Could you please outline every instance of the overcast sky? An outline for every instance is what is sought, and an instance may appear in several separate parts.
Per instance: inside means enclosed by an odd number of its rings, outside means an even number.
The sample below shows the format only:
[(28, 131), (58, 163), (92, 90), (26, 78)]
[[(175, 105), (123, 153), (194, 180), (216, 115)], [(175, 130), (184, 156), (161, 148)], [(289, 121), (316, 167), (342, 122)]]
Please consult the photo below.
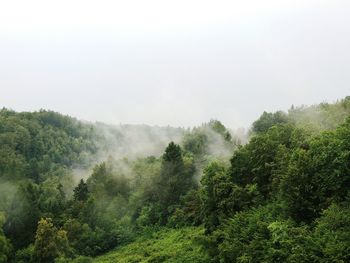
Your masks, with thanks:
[(264, 111), (287, 110), (291, 105), (310, 104), (326, 101), (331, 102), (350, 94), (350, 1), (330, 0), (236, 0), (226, 1), (158, 0), (89, 1), (85, 0), (33, 1), (11, 1), (0, 1), (0, 105), (19, 111), (49, 109), (90, 121), (96, 120), (111, 123), (137, 123), (179, 126), (194, 126), (215, 117), (231, 128), (247, 126)]

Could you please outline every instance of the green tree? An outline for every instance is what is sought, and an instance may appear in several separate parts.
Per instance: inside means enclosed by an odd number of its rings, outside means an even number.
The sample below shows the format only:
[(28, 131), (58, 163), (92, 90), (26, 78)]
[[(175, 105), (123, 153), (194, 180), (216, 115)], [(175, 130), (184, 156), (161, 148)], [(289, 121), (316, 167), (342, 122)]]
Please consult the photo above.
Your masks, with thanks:
[(56, 257), (62, 257), (69, 256), (71, 250), (68, 243), (67, 234), (65, 230), (58, 230), (53, 224), (51, 218), (43, 218), (38, 222), (38, 226), (35, 239), (34, 248), (34, 258), (36, 262), (45, 263), (53, 262)]
[(85, 183), (83, 179), (81, 179), (77, 187), (75, 187), (73, 191), (74, 193), (73, 197), (75, 201), (86, 201), (88, 197), (89, 191), (88, 192), (88, 187), (87, 183)]
[(104, 162), (95, 166), (92, 174), (87, 181), (88, 188), (89, 192), (93, 193), (96, 196), (112, 196), (121, 195), (125, 197), (129, 197), (130, 191), (129, 180), (122, 174), (116, 173), (111, 163)]
[(254, 122), (252, 126), (252, 130), (253, 132), (258, 134), (260, 133), (264, 133), (268, 131), (268, 129), (275, 125), (282, 124), (284, 124), (288, 122), (288, 117), (285, 113), (281, 111), (278, 111), (274, 113), (269, 113), (265, 112), (260, 116), (258, 120)]
[(339, 126), (335, 131), (327, 131), (315, 137), (310, 141), (308, 149), (299, 149), (295, 150), (291, 157), (287, 174), (281, 182), (281, 193), (282, 199), (286, 204), (287, 209), (291, 217), (298, 221), (310, 222), (320, 215), (321, 211), (334, 202), (338, 203), (344, 200), (348, 196), (350, 184), (350, 177), (349, 179), (350, 167), (349, 159), (350, 153), (350, 118), (344, 124)]
[[(231, 167), (229, 172), (233, 182), (240, 186), (244, 186), (247, 184), (256, 184), (258, 191), (266, 198), (270, 197), (273, 189), (272, 186), (272, 179), (276, 180), (276, 175), (275, 171), (279, 169), (278, 165), (285, 165), (280, 161), (281, 146), (284, 146), (286, 150), (285, 152), (294, 148), (293, 138), (297, 130), (294, 125), (288, 124), (283, 125), (274, 126), (265, 133), (257, 135), (251, 138), (250, 142), (237, 150), (231, 159)], [(278, 155), (280, 159), (276, 159)]]
[(11, 249), (11, 245), (9, 241), (5, 236), (3, 230), (3, 226), (5, 222), (5, 217), (2, 212), (1, 214), (0, 212), (0, 263), (3, 263), (8, 262), (9, 256)]
[(201, 192), (203, 203), (202, 209), (203, 209), (205, 227), (207, 232), (210, 233), (219, 225), (219, 213), (220, 215), (219, 206), (219, 202), (215, 188), (219, 185), (222, 178), (225, 177), (225, 168), (217, 162), (212, 162), (205, 168), (203, 176), (201, 180), (202, 187)]
[(206, 134), (202, 131), (198, 129), (190, 133), (185, 134), (184, 138), (183, 139), (183, 146), (184, 150), (193, 154), (199, 157), (201, 157), (207, 153), (208, 149), (208, 138)]
[(188, 171), (185, 166), (180, 146), (175, 144), (176, 143), (171, 142), (167, 147), (162, 157), (162, 163), (159, 181), (158, 184), (157, 191), (159, 191), (158, 200), (163, 210), (162, 222), (165, 223), (173, 206), (179, 204), (181, 196), (185, 194), (194, 186), (193, 171)]
[(229, 141), (231, 141), (232, 137), (230, 133), (226, 128), (220, 121), (216, 120), (211, 120), (208, 124), (211, 129), (216, 132), (222, 136), (224, 140)]
[(64, 211), (66, 207), (66, 197), (63, 188), (62, 184), (56, 182), (58, 181), (53, 178), (45, 180), (40, 186), (40, 195), (38, 200), (40, 211), (47, 216), (54, 218), (56, 223), (60, 220)]
[(5, 225), (4, 229), (6, 234), (10, 239), (15, 248), (22, 248), (27, 246), (34, 241), (35, 232), (37, 223), (40, 217), (41, 213), (39, 206), (40, 188), (38, 185), (30, 182), (19, 185), (16, 194), (8, 211), (8, 216)]
[(320, 262), (350, 262), (350, 255), (349, 251), (350, 245), (350, 207), (348, 202), (342, 205), (333, 204), (322, 212), (322, 216), (318, 219), (313, 236), (315, 240), (318, 244), (321, 250), (320, 257)]

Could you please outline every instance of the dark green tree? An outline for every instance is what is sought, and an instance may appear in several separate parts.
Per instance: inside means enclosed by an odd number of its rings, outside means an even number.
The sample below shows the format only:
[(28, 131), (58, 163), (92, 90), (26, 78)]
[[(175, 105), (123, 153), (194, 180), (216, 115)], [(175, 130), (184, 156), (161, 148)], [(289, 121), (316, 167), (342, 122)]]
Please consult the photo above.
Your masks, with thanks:
[(265, 112), (260, 116), (258, 120), (254, 122), (252, 126), (252, 130), (253, 132), (258, 134), (260, 133), (264, 133), (268, 131), (268, 129), (275, 125), (287, 123), (288, 121), (288, 117), (285, 113), (281, 111), (278, 111), (274, 113), (269, 113)]
[(287, 151), (294, 148), (293, 136), (296, 131), (295, 125), (290, 124), (274, 126), (265, 133), (257, 135), (251, 138), (250, 142), (237, 150), (231, 159), (231, 167), (229, 172), (233, 182), (240, 186), (244, 186), (247, 184), (256, 184), (257, 188), (262, 195), (267, 198), (271, 195), (272, 189), (272, 180), (277, 178), (275, 172), (278, 168), (277, 165), (283, 165), (280, 161), (275, 158), (279, 155), (280, 146), (284, 146)]
[(219, 217), (221, 212), (219, 210), (219, 201), (215, 189), (219, 184), (222, 180), (226, 172), (223, 166), (216, 162), (213, 162), (207, 166), (204, 171), (204, 174), (201, 180), (202, 187), (201, 192), (203, 203), (202, 207), (204, 216), (204, 222), (206, 229), (207, 233), (211, 233), (219, 224)]
[(12, 201), (4, 228), (6, 234), (10, 239), (15, 248), (22, 248), (28, 245), (34, 241), (35, 232), (37, 223), (41, 216), (41, 212), (39, 206), (40, 189), (39, 186), (30, 182), (19, 185), (15, 198)]
[(187, 193), (194, 185), (194, 181), (192, 171), (188, 171), (185, 166), (180, 146), (175, 144), (176, 143), (171, 142), (167, 147), (162, 157), (162, 163), (160, 175), (158, 185), (157, 191), (159, 191), (158, 198), (160, 204), (163, 210), (163, 215), (162, 222), (165, 223), (170, 212), (172, 206), (179, 204), (181, 196)]
[(73, 197), (75, 201), (86, 201), (88, 197), (89, 191), (88, 192), (88, 187), (87, 183), (85, 183), (83, 179), (81, 179), (78, 185), (74, 188), (73, 193), (74, 191)]
[(11, 251), (11, 245), (9, 241), (5, 236), (3, 230), (3, 226), (5, 222), (5, 218), (3, 214), (1, 212), (0, 215), (0, 263), (3, 263), (8, 262), (10, 253)]
[(349, 155), (350, 157), (350, 118), (344, 124), (340, 126), (334, 131), (324, 132), (310, 141), (308, 149), (298, 149), (292, 154), (287, 173), (281, 182), (281, 194), (283, 202), (285, 202), (291, 217), (298, 221), (310, 222), (320, 215), (321, 211), (334, 202), (338, 203), (344, 200), (349, 194), (350, 182), (349, 174), (350, 170)]

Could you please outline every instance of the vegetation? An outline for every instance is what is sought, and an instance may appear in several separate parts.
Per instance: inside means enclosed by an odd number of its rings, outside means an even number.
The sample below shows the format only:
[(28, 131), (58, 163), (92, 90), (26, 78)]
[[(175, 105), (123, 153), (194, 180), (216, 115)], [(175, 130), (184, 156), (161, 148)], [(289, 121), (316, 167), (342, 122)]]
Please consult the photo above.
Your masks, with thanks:
[[(230, 131), (219, 121), (213, 120), (191, 130), (166, 129), (160, 133), (173, 136), (174, 141), (159, 141), (154, 137), (155, 145), (161, 146), (162, 154), (149, 156), (122, 149), (127, 141), (130, 148), (146, 148), (138, 139), (134, 145), (117, 128), (99, 124), (82, 123), (72, 118), (48, 111), (29, 113), (18, 113), (5, 109), (0, 112), (0, 262), (291, 262), (350, 262), (350, 97), (331, 104), (324, 103), (308, 107), (291, 108), (288, 112), (264, 113), (254, 122), (246, 144), (240, 144), (243, 140)], [(159, 127), (150, 133), (148, 126), (148, 135), (160, 132)], [(149, 148), (152, 153), (157, 152), (154, 148)]]
[(198, 241), (204, 233), (202, 228), (184, 227), (180, 229), (163, 229), (148, 235), (145, 235), (128, 245), (122, 247), (103, 256), (96, 258), (93, 262), (99, 263), (116, 262), (124, 263), (131, 262), (157, 262), (200, 263), (209, 262), (208, 255), (204, 252), (202, 248), (198, 243)]

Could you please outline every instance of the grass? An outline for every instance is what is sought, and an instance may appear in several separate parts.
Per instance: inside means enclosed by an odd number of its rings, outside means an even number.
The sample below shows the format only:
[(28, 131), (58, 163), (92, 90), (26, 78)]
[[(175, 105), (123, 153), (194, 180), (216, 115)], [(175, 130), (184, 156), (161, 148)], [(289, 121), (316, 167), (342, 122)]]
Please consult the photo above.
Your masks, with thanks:
[(208, 255), (203, 251), (201, 247), (196, 241), (197, 238), (203, 235), (204, 230), (202, 228), (194, 227), (185, 227), (187, 228), (175, 229), (164, 229), (154, 233), (149, 236), (144, 236), (129, 244), (119, 248), (104, 255), (96, 258), (92, 261), (95, 263), (108, 263), (112, 262), (125, 263), (156, 263), (160, 262), (179, 263), (204, 263), (209, 262)]

